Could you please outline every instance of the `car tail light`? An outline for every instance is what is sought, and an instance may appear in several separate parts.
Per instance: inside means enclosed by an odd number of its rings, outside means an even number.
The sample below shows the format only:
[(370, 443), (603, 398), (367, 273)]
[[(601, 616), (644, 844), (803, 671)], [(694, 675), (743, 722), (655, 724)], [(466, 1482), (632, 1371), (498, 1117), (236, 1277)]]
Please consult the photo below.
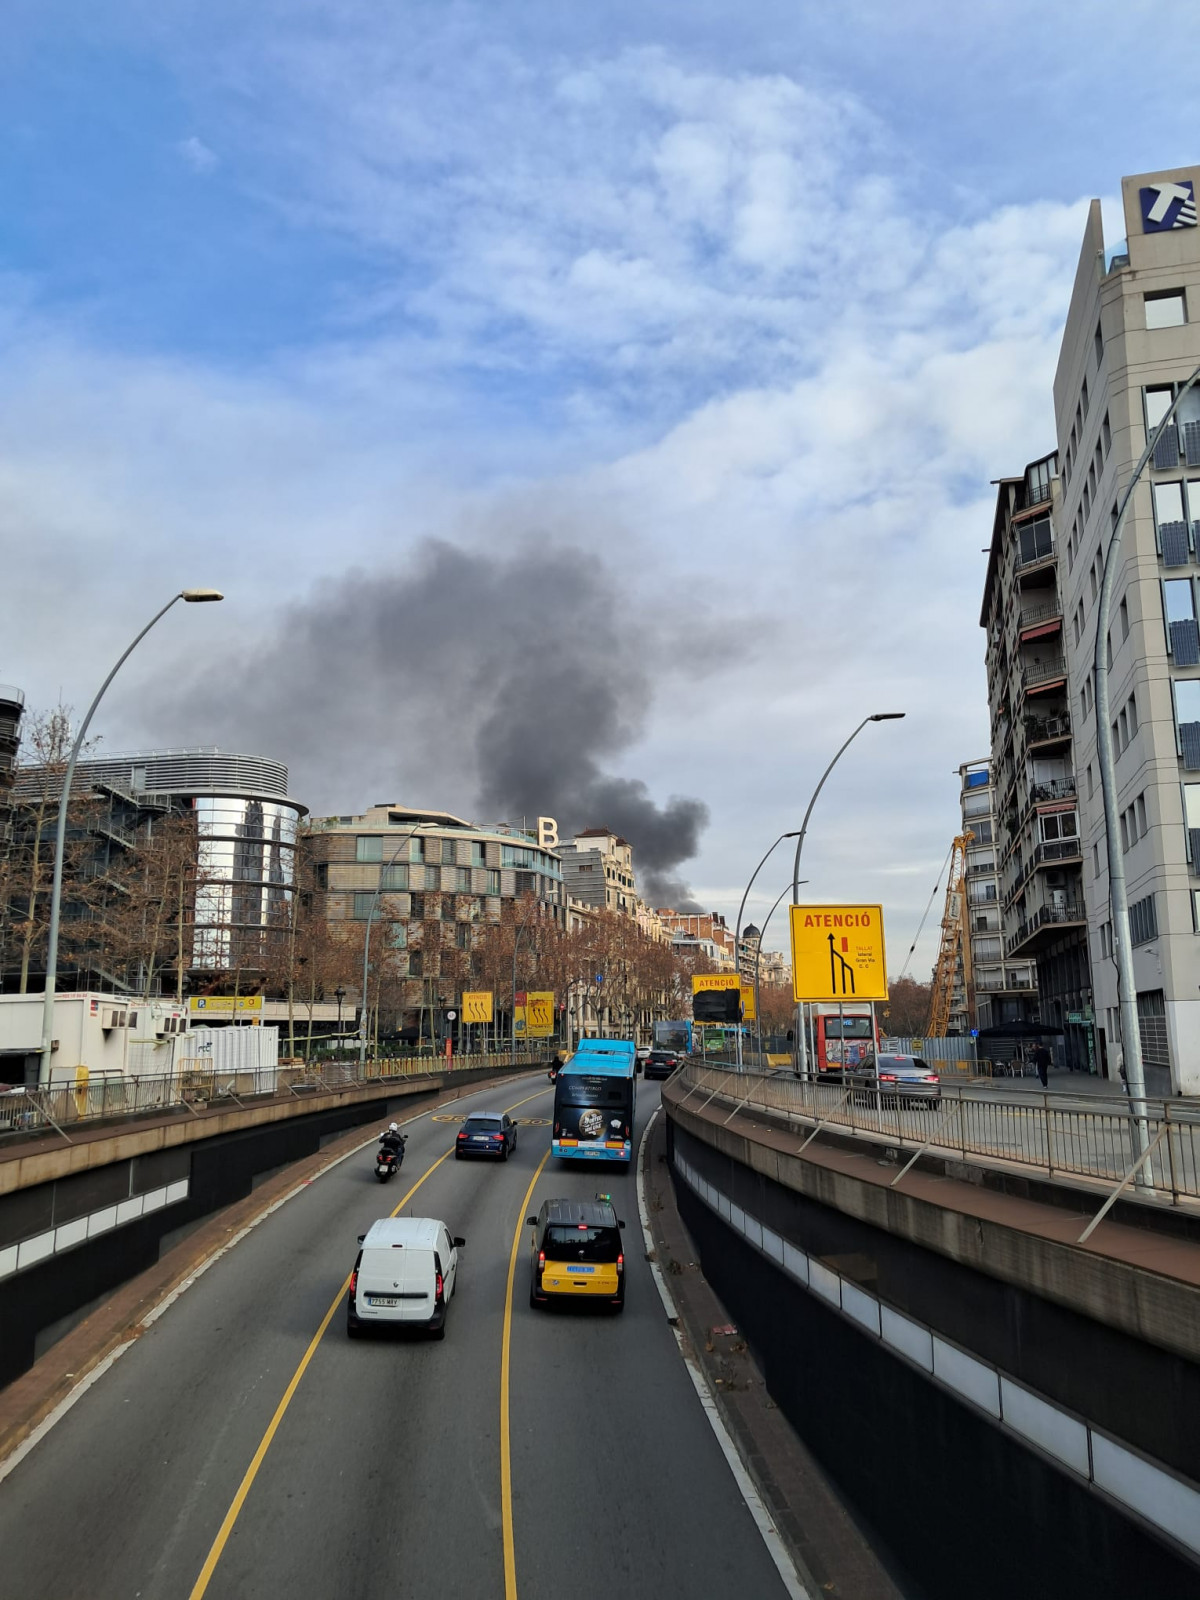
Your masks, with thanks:
[(504, 1133), (494, 1133), (491, 1137), (493, 1142), (504, 1142)]
[(881, 1082), (897, 1082), (896, 1074), (880, 1073), (879, 1076)]
[(436, 1275), (435, 1297), (438, 1302), (442, 1301), (444, 1297), (444, 1281), (442, 1273), (438, 1272)]
[(349, 1295), (352, 1300), (356, 1293), (358, 1270), (354, 1269), (351, 1274), (349, 1286)]
[(460, 1141), (468, 1137), (464, 1129), (457, 1134), (457, 1139)]
[(624, 1257), (622, 1252), (618, 1256), (616, 1265), (618, 1274), (623, 1274), (624, 1266)]

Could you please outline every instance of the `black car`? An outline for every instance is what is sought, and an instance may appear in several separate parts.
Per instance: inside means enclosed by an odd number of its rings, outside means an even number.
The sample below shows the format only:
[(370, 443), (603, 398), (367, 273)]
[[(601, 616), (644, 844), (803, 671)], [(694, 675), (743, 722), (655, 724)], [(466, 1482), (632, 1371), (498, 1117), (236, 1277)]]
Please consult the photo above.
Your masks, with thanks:
[(643, 1073), (647, 1080), (668, 1078), (682, 1063), (682, 1058), (678, 1052), (666, 1049), (653, 1049), (649, 1053), (644, 1064)]
[(456, 1160), (471, 1156), (489, 1156), (505, 1161), (516, 1149), (516, 1123), (505, 1113), (481, 1113), (470, 1114), (457, 1136), (455, 1148)]

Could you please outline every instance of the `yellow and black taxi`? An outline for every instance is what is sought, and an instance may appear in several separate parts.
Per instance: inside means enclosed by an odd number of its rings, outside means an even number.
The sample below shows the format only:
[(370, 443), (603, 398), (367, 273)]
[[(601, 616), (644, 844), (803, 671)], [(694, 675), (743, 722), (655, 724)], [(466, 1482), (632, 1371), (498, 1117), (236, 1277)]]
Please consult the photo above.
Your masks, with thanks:
[(620, 1312), (624, 1303), (624, 1256), (621, 1232), (626, 1224), (617, 1218), (610, 1196), (598, 1195), (594, 1201), (547, 1199), (536, 1216), (526, 1219), (532, 1230), (531, 1249), (530, 1305), (538, 1308), (571, 1299)]

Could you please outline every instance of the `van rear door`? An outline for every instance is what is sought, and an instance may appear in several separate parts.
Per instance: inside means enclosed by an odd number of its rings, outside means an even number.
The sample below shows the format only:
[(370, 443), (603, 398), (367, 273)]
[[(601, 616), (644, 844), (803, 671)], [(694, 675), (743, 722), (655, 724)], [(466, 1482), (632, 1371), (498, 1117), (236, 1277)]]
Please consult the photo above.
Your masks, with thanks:
[(436, 1303), (436, 1277), (433, 1251), (429, 1249), (393, 1246), (364, 1250), (358, 1277), (356, 1304), (356, 1314), (364, 1320), (429, 1321), (434, 1314)]

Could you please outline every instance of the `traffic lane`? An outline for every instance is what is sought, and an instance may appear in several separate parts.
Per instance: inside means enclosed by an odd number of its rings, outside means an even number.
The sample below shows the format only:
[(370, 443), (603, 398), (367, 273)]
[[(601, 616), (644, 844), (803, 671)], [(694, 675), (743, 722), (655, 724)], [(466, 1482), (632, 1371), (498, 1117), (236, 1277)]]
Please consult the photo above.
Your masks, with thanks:
[[(599, 1191), (610, 1192), (625, 1221), (626, 1301), (623, 1314), (607, 1315), (575, 1307), (535, 1310), (527, 1305), (528, 1248), (522, 1250), (514, 1296), (512, 1379), (514, 1526), (517, 1571), (523, 1600), (556, 1600), (569, 1589), (573, 1600), (701, 1595), (707, 1600), (784, 1600), (786, 1593), (697, 1398), (647, 1264), (636, 1204), (636, 1162), (627, 1175), (556, 1164), (541, 1176), (530, 1210), (552, 1195), (586, 1200)], [(658, 1101), (658, 1093), (642, 1089), (637, 1120), (638, 1134)]]
[[(74, 1406), (0, 1486), (0, 1547), (5, 1553), (5, 1590), (32, 1600), (93, 1600), (97, 1593), (141, 1594), (144, 1600), (187, 1594), (282, 1393), (353, 1260), (355, 1239), (377, 1216), (389, 1213), (428, 1164), (452, 1144), (454, 1125), (432, 1123), (428, 1111), (410, 1125), (408, 1150), (400, 1176), (383, 1186), (374, 1177), (371, 1145), (351, 1156), (263, 1221), (204, 1274)], [(549, 1087), (532, 1075), (462, 1097), (448, 1111), (503, 1108)]]
[(359, 1597), (503, 1594), (498, 1426), (501, 1339), (509, 1249), (528, 1183), (549, 1142), (549, 1126), (519, 1126), (517, 1153), (506, 1162), (449, 1159), (427, 1181), (413, 1201), (412, 1214), (442, 1218), (467, 1240), (442, 1342), (391, 1333), (349, 1341), (340, 1309), (283, 1420), (210, 1583), (205, 1600), (286, 1594), (297, 1600), (322, 1600), (345, 1589)]

